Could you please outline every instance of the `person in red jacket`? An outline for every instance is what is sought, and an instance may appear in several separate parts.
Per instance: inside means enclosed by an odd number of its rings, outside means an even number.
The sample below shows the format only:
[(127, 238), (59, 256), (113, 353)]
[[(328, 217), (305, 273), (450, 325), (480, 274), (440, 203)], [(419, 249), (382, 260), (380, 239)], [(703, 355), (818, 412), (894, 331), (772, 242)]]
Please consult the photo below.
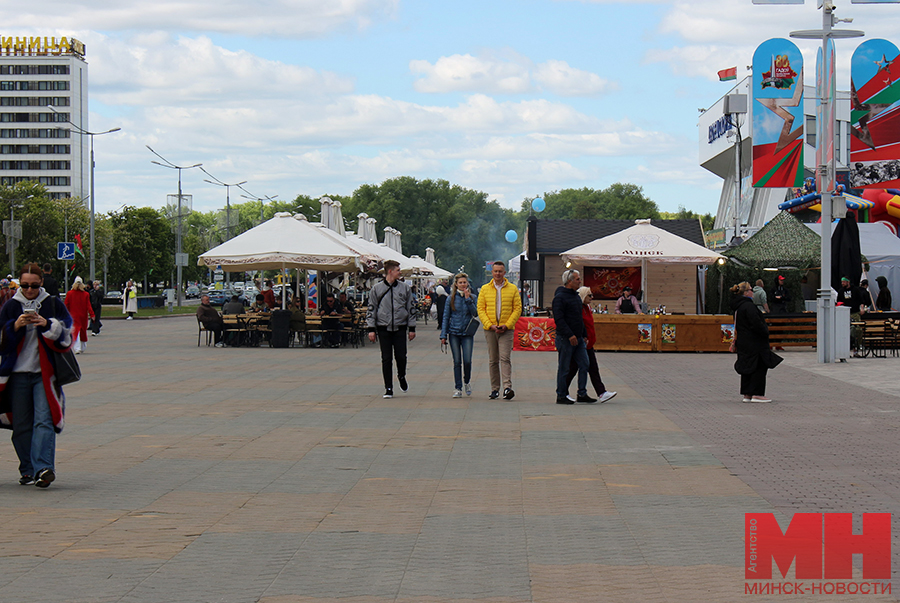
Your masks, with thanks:
[[(616, 396), (617, 392), (607, 390), (600, 375), (594, 348), (596, 341), (596, 335), (592, 310), (590, 304), (592, 297), (590, 288), (582, 286), (577, 291), (582, 301), (582, 315), (587, 333), (586, 344), (589, 363), (588, 374), (591, 382), (596, 391), (600, 403), (606, 402)], [(567, 378), (567, 386), (571, 383), (577, 372), (577, 367), (573, 358)]]
[(71, 290), (66, 294), (65, 301), (65, 305), (71, 316), (73, 321), (73, 350), (75, 354), (79, 354), (83, 352), (86, 347), (87, 335), (87, 327), (89, 323), (89, 319), (94, 319), (95, 317), (90, 301), (90, 295), (86, 290), (82, 278), (76, 277)]
[(278, 304), (274, 294), (273, 288), (273, 284), (271, 280), (266, 280), (262, 293), (265, 303), (271, 311), (280, 307)]

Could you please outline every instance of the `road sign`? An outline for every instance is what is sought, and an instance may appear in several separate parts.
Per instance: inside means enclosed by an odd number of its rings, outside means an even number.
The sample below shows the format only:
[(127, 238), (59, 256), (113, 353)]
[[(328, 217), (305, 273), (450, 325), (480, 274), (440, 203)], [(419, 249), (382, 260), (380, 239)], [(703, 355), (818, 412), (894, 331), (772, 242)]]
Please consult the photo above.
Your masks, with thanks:
[(188, 266), (188, 262), (189, 254), (185, 253), (176, 253), (176, 260), (175, 265), (184, 267)]
[(75, 251), (76, 247), (74, 242), (58, 242), (58, 246), (57, 259), (62, 260), (70, 261), (75, 259)]

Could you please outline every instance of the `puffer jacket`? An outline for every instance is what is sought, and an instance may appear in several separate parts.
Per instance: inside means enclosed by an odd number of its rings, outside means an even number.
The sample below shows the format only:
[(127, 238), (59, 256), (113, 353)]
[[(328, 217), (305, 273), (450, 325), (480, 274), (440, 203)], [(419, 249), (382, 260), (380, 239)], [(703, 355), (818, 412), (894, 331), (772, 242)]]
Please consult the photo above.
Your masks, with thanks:
[(396, 331), (406, 327), (411, 332), (415, 332), (416, 324), (416, 317), (414, 296), (409, 285), (397, 279), (391, 286), (384, 279), (375, 284), (369, 294), (367, 320), (367, 328), (371, 333), (380, 330)]
[(522, 312), (522, 301), (516, 286), (505, 279), (501, 291), (501, 314), (499, 324), (496, 318), (496, 307), (497, 291), (492, 280), (480, 288), (478, 299), (478, 314), (484, 330), (489, 330), (492, 325), (504, 325), (512, 332)]
[(450, 300), (445, 304), (440, 339), (447, 339), (449, 334), (460, 336), (464, 336), (471, 317), (477, 317), (478, 313), (477, 308), (477, 295), (473, 293), (468, 300), (461, 293), (457, 292), (454, 302), (455, 309), (451, 309)]

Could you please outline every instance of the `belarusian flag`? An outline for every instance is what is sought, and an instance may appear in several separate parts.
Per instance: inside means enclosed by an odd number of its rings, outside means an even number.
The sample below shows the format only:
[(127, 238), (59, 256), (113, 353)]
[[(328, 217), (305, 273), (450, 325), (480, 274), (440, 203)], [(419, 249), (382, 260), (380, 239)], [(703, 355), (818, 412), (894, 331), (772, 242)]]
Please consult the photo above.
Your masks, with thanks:
[(81, 240), (81, 236), (79, 234), (75, 234), (74, 236), (76, 244), (76, 249), (74, 250), (84, 258), (85, 257), (83, 251), (83, 245)]
[(720, 81), (736, 80), (736, 67), (725, 69), (717, 72)]

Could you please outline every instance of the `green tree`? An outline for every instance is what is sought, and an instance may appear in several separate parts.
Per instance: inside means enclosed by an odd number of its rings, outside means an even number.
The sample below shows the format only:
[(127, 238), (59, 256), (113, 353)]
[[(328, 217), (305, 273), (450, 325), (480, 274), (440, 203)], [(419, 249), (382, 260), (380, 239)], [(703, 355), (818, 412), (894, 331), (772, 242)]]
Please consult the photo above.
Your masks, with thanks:
[(704, 231), (712, 229), (714, 224), (715, 218), (712, 214), (708, 213), (702, 215), (686, 209), (683, 205), (679, 205), (678, 212), (660, 212), (660, 216), (662, 220), (677, 219), (697, 219), (701, 221), (701, 226)]
[[(546, 208), (540, 215), (540, 219), (608, 219), (612, 220), (659, 219), (660, 215), (657, 204), (645, 196), (641, 187), (633, 184), (616, 183), (604, 189), (598, 190), (585, 187), (581, 189), (565, 189), (545, 194)], [(531, 200), (523, 201), (522, 208), (525, 214), (529, 212)]]
[(119, 212), (110, 214), (114, 232), (113, 250), (109, 260), (109, 288), (119, 288), (130, 278), (141, 284), (145, 279), (150, 282), (168, 279), (174, 266), (175, 238), (170, 226), (160, 210), (149, 208), (136, 208), (128, 206)]
[(424, 256), (427, 246), (434, 249), (437, 262), (448, 270), (454, 271), (463, 266), (477, 282), (483, 275), (485, 262), (500, 259), (505, 260), (521, 250), (522, 239), (510, 245), (503, 236), (508, 229), (516, 229), (521, 236), (522, 219), (514, 211), (502, 208), (496, 201), (489, 201), (485, 193), (450, 184), (445, 180), (417, 180), (411, 177), (399, 177), (384, 181), (381, 185), (364, 184), (357, 189), (349, 200), (342, 201), (344, 217), (358, 230), (357, 215), (364, 212), (377, 220), (377, 228), (394, 227), (402, 233), (403, 253)]

